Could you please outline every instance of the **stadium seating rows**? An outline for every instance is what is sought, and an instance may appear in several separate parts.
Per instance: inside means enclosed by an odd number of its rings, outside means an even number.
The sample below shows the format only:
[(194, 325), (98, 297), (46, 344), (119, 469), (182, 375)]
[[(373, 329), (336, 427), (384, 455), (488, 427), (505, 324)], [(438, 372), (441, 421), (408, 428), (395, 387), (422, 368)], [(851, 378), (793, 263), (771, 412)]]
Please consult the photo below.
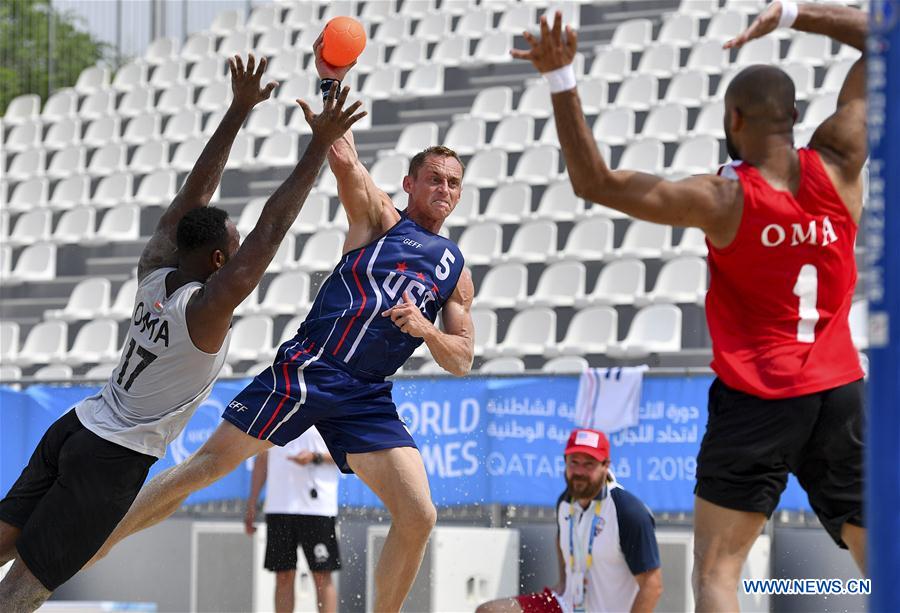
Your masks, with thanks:
[[(67, 247), (138, 245), (150, 231), (143, 212), (165, 206), (175, 193), (180, 176), (189, 171), (231, 99), (224, 58), (251, 50), (270, 59), (269, 74), (282, 82), (273, 100), (256, 108), (234, 145), (225, 174), (254, 174), (295, 164), (308, 127), (293, 100), (301, 96), (319, 105), (309, 50), (325, 21), (336, 14), (355, 14), (369, 27), (370, 41), (348, 81), (369, 110), (415, 98), (428, 102), (422, 121), (393, 120), (397, 140), (380, 143), (369, 166), (375, 182), (403, 206), (402, 178), (412, 154), (441, 140), (462, 155), (467, 163), (464, 195), (446, 227), (476, 272), (476, 350), (485, 373), (522, 372), (530, 355), (548, 372), (580, 371), (592, 354), (634, 360), (652, 353), (676, 354), (683, 349), (683, 319), (692, 307), (701, 309), (707, 284), (703, 233), (629, 220), (618, 212), (577, 199), (566, 178), (546, 83), (512, 66), (492, 87), (474, 86), (485, 66), (506, 64), (516, 36), (555, 6), (545, 2), (450, 0), (397, 3), (340, 1), (324, 3), (273, 2), (255, 7), (245, 21), (239, 11), (222, 11), (206, 31), (193, 34), (183, 43), (164, 38), (153, 41), (142, 56), (113, 74), (103, 66), (85, 68), (74, 87), (58, 90), (41, 106), (37, 95), (13, 99), (3, 119), (0, 194), (0, 285), (36, 296), (59, 280), (73, 281), (66, 304), (37, 318), (5, 315), (0, 324), (0, 380), (16, 379), (24, 372), (41, 378), (101, 377), (111, 372), (134, 292), (134, 278), (115, 288), (110, 278), (65, 266), (65, 275), (56, 275)], [(834, 110), (840, 84), (858, 53), (819, 36), (780, 32), (729, 54), (720, 44), (742, 30), (761, 6), (754, 0), (684, 0), (661, 18), (622, 20), (606, 44), (581, 46), (576, 66), (589, 123), (610, 165), (662, 174), (674, 179), (711, 170), (726, 159), (722, 126), (724, 90), (735, 73), (748, 64), (777, 61), (795, 81), (802, 112), (794, 137), (804, 145), (817, 125)], [(255, 292), (238, 311), (229, 363), (241, 372), (255, 372), (299, 323), (321, 277), (340, 257), (347, 220), (338, 207), (335, 177), (326, 169), (269, 270), (264, 292)], [(241, 204), (231, 209), (243, 234), (251, 230), (265, 201), (265, 189), (246, 199), (223, 190), (214, 199)], [(568, 23), (590, 27), (596, 12), (570, 2), (562, 5)], [(864, 302), (858, 300), (851, 315), (856, 343), (864, 348)], [(469, 96), (464, 113), (447, 110), (439, 99), (462, 92)], [(371, 115), (354, 129), (361, 134), (386, 126)], [(420, 373), (436, 372), (424, 349), (416, 353)], [(472, 78), (468, 90), (447, 78), (451, 68)]]

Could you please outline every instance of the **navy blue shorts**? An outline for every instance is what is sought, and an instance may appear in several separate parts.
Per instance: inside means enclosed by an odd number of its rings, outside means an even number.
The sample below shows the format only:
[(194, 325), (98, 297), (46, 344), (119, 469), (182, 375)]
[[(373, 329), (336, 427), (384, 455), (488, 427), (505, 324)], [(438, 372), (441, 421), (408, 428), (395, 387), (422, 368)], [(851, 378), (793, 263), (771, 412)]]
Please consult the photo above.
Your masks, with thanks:
[(223, 418), (251, 436), (282, 446), (299, 436), (311, 426), (315, 426), (322, 436), (335, 462), (342, 472), (353, 473), (346, 460), (347, 453), (361, 453), (398, 447), (416, 447), (414, 440), (399, 416), (391, 395), (392, 383), (387, 381), (372, 381), (361, 379), (329, 363), (318, 348), (302, 347), (300, 342), (291, 339), (280, 347), (272, 366), (258, 375), (226, 408)]

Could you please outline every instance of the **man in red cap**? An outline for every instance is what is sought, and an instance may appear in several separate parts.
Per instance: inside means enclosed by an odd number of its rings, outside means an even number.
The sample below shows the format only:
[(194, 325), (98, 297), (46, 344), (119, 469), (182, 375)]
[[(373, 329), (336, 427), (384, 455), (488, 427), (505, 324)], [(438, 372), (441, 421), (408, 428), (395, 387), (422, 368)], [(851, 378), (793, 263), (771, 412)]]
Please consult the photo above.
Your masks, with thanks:
[(542, 592), (491, 601), (480, 606), (476, 613), (565, 613), (581, 611), (653, 611), (662, 593), (663, 584), (654, 520), (649, 510), (640, 500), (617, 483), (609, 472), (609, 441), (603, 432), (586, 429), (576, 429), (571, 433), (565, 449), (566, 479), (567, 487), (556, 503), (558, 528), (557, 549), (560, 579), (557, 585)]

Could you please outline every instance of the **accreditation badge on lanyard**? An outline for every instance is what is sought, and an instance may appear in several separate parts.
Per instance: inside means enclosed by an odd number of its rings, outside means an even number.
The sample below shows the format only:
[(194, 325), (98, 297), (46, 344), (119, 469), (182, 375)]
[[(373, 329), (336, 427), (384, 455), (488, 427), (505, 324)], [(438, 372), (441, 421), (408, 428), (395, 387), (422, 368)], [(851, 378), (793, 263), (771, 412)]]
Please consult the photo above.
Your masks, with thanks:
[(575, 570), (575, 550), (574, 527), (575, 522), (574, 509), (574, 503), (569, 502), (569, 559), (574, 611), (578, 613), (585, 611), (585, 603), (587, 591), (587, 577), (592, 565), (592, 553), (594, 541), (597, 534), (601, 511), (602, 501), (598, 499), (595, 503), (594, 513), (587, 541), (584, 570)]

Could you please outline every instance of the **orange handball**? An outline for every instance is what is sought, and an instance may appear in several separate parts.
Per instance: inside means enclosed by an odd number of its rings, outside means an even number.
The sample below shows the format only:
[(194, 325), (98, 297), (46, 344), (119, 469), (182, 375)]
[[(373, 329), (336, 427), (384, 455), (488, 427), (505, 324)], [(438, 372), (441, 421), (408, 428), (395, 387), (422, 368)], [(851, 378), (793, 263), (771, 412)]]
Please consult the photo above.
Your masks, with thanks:
[(350, 65), (357, 59), (364, 49), (366, 44), (366, 34), (363, 25), (353, 17), (340, 16), (332, 19), (327, 23), (324, 30), (322, 54), (324, 60), (333, 66), (340, 67)]

